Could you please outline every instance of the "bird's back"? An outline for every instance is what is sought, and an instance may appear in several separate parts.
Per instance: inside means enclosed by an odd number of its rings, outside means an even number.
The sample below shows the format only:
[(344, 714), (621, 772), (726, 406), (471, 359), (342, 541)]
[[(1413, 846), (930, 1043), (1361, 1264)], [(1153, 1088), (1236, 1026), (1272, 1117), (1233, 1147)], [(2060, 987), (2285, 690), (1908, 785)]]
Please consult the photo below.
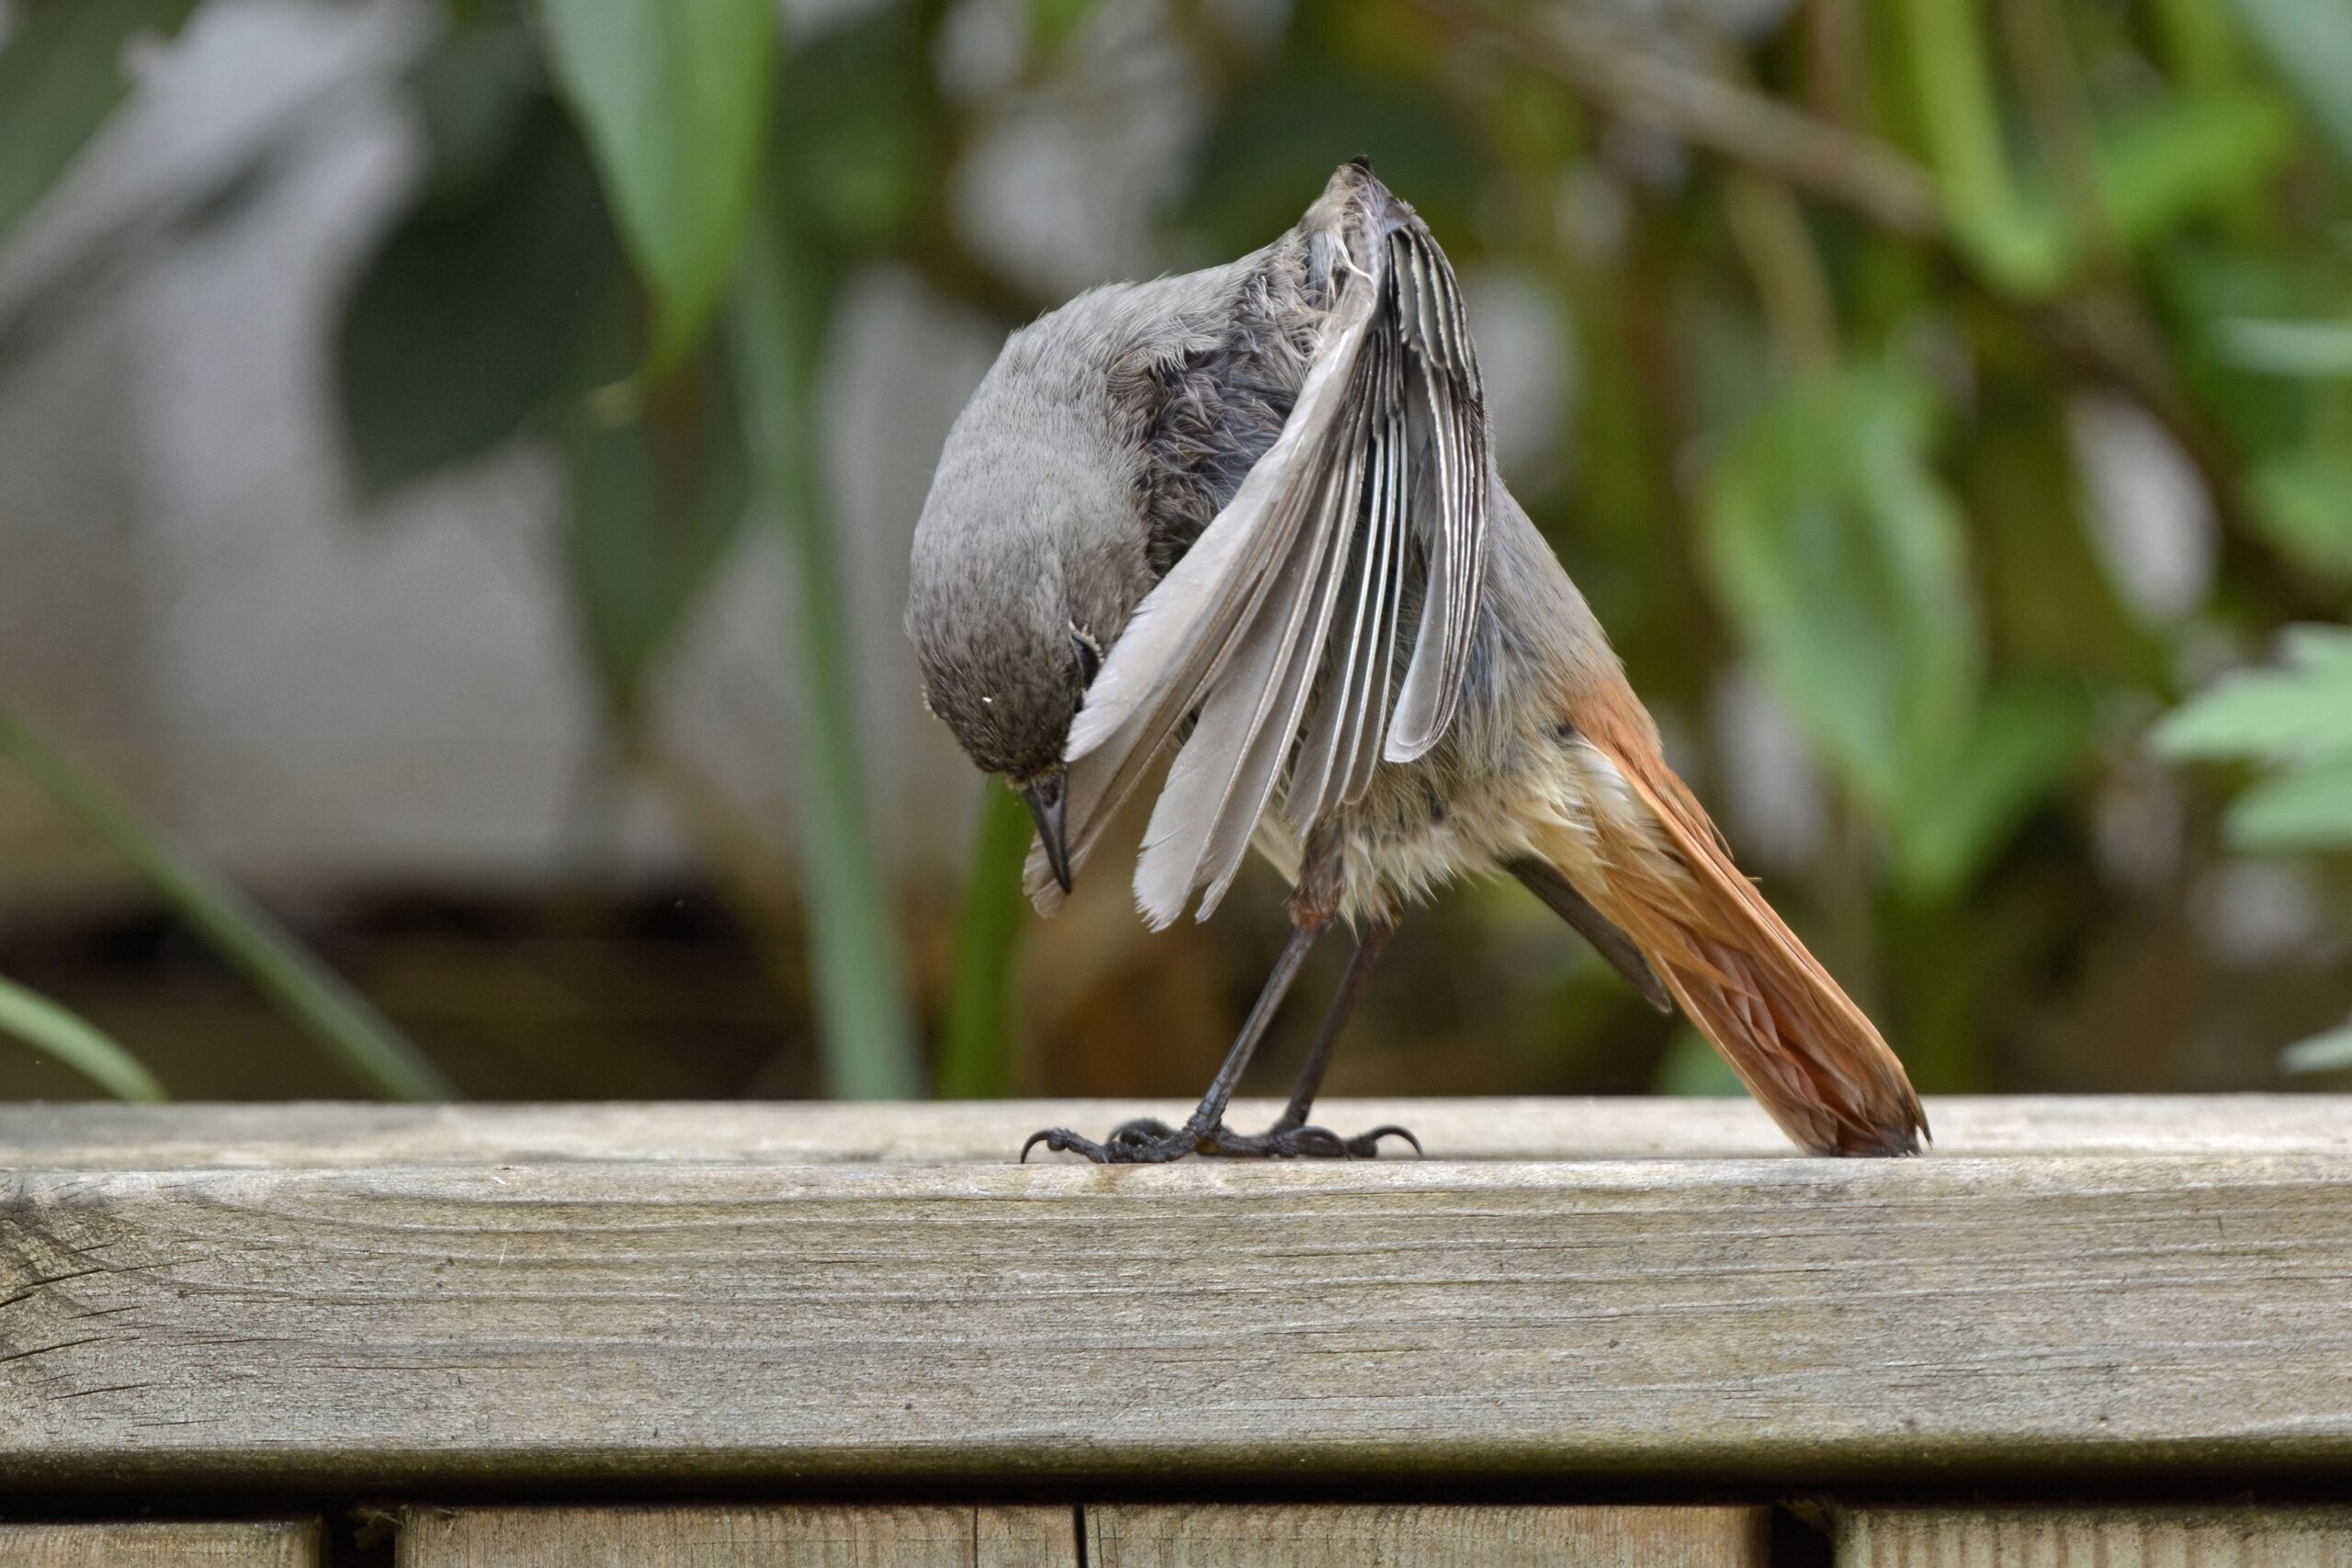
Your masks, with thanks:
[(1080, 296), (1012, 336), (992, 377), (1021, 396), (1086, 411), (1106, 422), (1110, 447), (1129, 460), (1154, 578), (1164, 575), (1226, 504), (1287, 421), (1317, 342), (1323, 310), (1311, 297), (1303, 240), (1295, 231), (1229, 265), (1142, 282), (1107, 285)]

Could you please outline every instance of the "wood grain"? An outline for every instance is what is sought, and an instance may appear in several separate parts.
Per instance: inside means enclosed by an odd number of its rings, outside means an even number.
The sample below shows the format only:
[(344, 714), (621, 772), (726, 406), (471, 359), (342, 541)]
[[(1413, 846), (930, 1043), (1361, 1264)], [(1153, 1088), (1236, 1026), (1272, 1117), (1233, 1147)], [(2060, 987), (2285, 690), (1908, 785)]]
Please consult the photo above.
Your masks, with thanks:
[[(341, 1102), (265, 1105), (0, 1105), (0, 1170), (22, 1168), (109, 1169), (240, 1167), (536, 1164), (576, 1162), (1010, 1164), (1028, 1133), (1051, 1124), (1099, 1132), (1138, 1113), (1181, 1122), (1191, 1103), (1064, 1100), (898, 1104), (659, 1103), (408, 1107)], [(2352, 1153), (2352, 1095), (2184, 1097), (1973, 1097), (1928, 1100), (1938, 1155), (1949, 1156)], [(1345, 1131), (1399, 1122), (1419, 1131), (1433, 1158), (1478, 1160), (1762, 1157), (1799, 1157), (1757, 1106), (1744, 1099), (1527, 1099), (1325, 1100), (1317, 1119)], [(1245, 1128), (1272, 1122), (1275, 1101), (1241, 1101), (1231, 1120)]]
[(2352, 1509), (2245, 1508), (2197, 1510), (2136, 1509), (2024, 1510), (1865, 1510), (1846, 1514), (1838, 1524), (1838, 1568), (2352, 1568)]
[(1132, 1480), (1271, 1486), (1577, 1475), (1829, 1483), (1919, 1473), (1998, 1477), (2342, 1474), (2352, 1439), (2352, 1159), (2307, 1155), (2165, 1158), (1662, 1161), (1578, 1164), (1189, 1164), (1171, 1168), (596, 1165), (336, 1170), (25, 1171), (0, 1182), (0, 1491), (137, 1486), (146, 1481), (390, 1488), (549, 1482), (1035, 1484)]
[(1090, 1568), (1767, 1568), (1769, 1549), (1769, 1511), (1746, 1507), (1277, 1506), (1090, 1507), (1084, 1511)]
[(14, 1568), (316, 1568), (321, 1561), (320, 1531), (315, 1520), (254, 1523), (175, 1523), (155, 1522), (0, 1526), (0, 1562)]
[(796, 1506), (744, 1508), (410, 1510), (401, 1524), (397, 1568), (1079, 1568), (1075, 1514), (1070, 1508), (877, 1507)]

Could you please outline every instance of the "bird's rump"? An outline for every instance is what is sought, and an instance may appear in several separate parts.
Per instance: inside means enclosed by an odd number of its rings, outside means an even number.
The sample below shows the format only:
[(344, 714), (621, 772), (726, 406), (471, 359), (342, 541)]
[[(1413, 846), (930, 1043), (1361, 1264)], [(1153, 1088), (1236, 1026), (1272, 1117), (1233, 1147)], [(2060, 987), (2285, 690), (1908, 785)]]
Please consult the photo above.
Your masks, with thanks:
[[(1359, 165), (1346, 166), (1301, 224), (1311, 290), (1327, 305), (1319, 341), (1287, 422), (1228, 502), (1140, 605), (1088, 692), (1066, 749), (1071, 859), (1082, 863), (1114, 814), (1189, 717), (1194, 721), (1156, 805), (1136, 874), (1137, 904), (1155, 925), (1171, 921), (1198, 890), (1204, 919), (1226, 891), (1266, 815), (1277, 807), (1295, 837), (1368, 790), (1379, 761), (1409, 762), (1430, 751), (1452, 726), (1468, 672), (1486, 570), (1491, 457), (1476, 356), (1452, 268), (1419, 218)], [(1051, 903), (1050, 874), (1032, 858), (1031, 895)]]

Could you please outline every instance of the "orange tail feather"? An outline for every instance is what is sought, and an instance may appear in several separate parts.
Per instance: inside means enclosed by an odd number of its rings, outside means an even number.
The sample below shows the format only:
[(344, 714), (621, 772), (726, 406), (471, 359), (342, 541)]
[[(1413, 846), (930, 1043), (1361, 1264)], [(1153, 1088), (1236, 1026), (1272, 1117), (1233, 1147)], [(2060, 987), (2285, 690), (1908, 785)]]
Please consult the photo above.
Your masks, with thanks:
[(1638, 806), (1624, 811), (1595, 810), (1591, 840), (1553, 858), (1595, 907), (1640, 947), (1677, 1001), (1786, 1133), (1811, 1152), (1827, 1155), (1916, 1154), (1927, 1127), (1924, 1112), (1898, 1059), (1876, 1030), (1733, 863), (1702, 807), (1648, 743), (1620, 729), (1614, 734), (1584, 732), (1595, 753), (1623, 779)]

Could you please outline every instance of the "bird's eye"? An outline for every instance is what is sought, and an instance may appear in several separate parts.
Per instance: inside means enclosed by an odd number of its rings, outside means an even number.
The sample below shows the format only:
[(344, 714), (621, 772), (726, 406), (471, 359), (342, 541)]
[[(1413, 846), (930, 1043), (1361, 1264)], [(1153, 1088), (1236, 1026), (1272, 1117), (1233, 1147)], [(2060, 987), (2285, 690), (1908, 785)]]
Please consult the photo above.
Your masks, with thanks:
[(1073, 624), (1071, 627), (1071, 636), (1082, 686), (1091, 686), (1100, 670), (1102, 661), (1100, 649), (1094, 638)]

